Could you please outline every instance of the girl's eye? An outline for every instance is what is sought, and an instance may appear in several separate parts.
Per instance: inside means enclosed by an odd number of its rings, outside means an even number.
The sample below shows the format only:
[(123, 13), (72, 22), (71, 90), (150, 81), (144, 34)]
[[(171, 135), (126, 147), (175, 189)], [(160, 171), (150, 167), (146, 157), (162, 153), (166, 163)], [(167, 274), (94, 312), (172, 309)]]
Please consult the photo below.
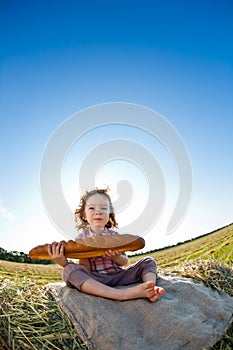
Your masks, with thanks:
[(92, 211), (93, 210), (99, 210), (104, 212), (108, 212), (108, 208), (107, 207), (103, 207), (99, 209), (94, 207), (90, 207), (87, 209)]

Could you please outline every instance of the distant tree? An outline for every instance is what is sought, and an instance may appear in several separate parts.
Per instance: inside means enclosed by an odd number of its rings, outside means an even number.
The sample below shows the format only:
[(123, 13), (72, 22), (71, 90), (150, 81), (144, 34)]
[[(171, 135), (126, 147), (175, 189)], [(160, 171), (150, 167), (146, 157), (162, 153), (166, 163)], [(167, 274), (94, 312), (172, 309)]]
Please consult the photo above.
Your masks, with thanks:
[(30, 259), (29, 255), (24, 253), (25, 252), (11, 251), (9, 252), (4, 249), (0, 247), (0, 260), (10, 261), (12, 262), (25, 263), (42, 264), (46, 264), (46, 265), (50, 264), (54, 264), (55, 263), (51, 260), (45, 260), (35, 261)]
[(0, 247), (0, 258), (1, 260), (5, 260), (6, 254), (7, 256), (7, 251), (4, 249)]

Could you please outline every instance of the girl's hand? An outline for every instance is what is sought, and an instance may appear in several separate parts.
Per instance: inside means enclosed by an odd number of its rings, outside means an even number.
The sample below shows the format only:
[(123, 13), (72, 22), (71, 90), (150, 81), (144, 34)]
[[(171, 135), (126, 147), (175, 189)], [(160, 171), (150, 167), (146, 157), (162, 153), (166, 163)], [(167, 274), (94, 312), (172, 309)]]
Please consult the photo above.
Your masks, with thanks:
[(128, 263), (128, 259), (126, 255), (119, 252), (120, 251), (111, 250), (107, 250), (105, 253), (105, 257), (107, 257), (113, 260), (119, 265), (122, 266), (127, 264)]
[(118, 251), (112, 250), (108, 250), (105, 252), (105, 256), (111, 258), (113, 258), (121, 255), (122, 254)]
[(48, 252), (52, 260), (61, 266), (64, 267), (69, 263), (67, 259), (64, 254), (64, 246), (63, 246), (58, 242), (54, 242), (50, 245), (48, 245)]

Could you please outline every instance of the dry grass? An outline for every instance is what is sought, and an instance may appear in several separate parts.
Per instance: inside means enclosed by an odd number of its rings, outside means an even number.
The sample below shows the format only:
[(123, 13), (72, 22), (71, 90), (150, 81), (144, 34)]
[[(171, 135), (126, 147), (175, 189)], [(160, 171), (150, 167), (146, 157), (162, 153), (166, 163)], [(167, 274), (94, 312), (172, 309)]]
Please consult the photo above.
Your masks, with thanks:
[(45, 286), (39, 286), (26, 278), (22, 281), (11, 281), (5, 278), (1, 278), (0, 299), (1, 318), (0, 329), (0, 348), (3, 350), (50, 349), (49, 350), (55, 349), (59, 350), (64, 349), (68, 350), (75, 349), (87, 349), (82, 343), (68, 316), (63, 312), (49, 291)]
[(0, 276), (7, 278), (11, 280), (23, 281), (25, 277), (32, 280), (35, 283), (42, 286), (50, 282), (58, 282), (62, 281), (61, 278), (62, 267), (56, 264), (52, 265), (31, 264), (2, 261), (0, 259)]
[[(68, 317), (61, 309), (49, 291), (45, 286), (41, 286), (26, 277), (19, 279), (10, 280), (5, 277), (0, 277), (0, 300), (1, 315), (0, 322), (0, 349), (5, 350), (48, 349), (81, 350), (86, 349), (79, 338), (77, 333)], [(160, 271), (162, 274), (179, 275), (201, 281), (206, 285), (221, 292), (226, 292), (233, 297), (233, 273), (232, 266), (220, 265), (213, 261), (207, 260), (197, 260), (188, 262), (182, 266), (174, 268), (167, 268)], [(233, 347), (233, 326), (232, 324), (227, 333), (223, 337), (211, 350), (231, 350)]]
[(210, 287), (216, 290), (220, 293), (226, 293), (233, 297), (233, 269), (231, 265), (218, 264), (216, 261), (210, 260), (201, 260), (199, 259), (195, 261), (187, 261), (184, 265), (173, 268), (165, 269), (162, 270), (164, 274), (174, 275), (178, 275), (183, 277), (192, 278), (197, 281), (202, 282), (208, 287)]

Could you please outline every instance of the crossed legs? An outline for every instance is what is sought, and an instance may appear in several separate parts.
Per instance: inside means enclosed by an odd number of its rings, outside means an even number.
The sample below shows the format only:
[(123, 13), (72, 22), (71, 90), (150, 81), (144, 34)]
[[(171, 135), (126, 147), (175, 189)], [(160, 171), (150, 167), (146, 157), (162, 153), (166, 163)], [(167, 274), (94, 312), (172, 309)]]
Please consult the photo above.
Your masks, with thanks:
[(81, 291), (92, 295), (99, 296), (107, 298), (121, 301), (134, 299), (141, 298), (148, 298), (150, 302), (155, 302), (159, 297), (165, 293), (164, 289), (156, 286), (155, 283), (156, 276), (153, 272), (149, 272), (143, 276), (143, 283), (132, 287), (117, 289), (116, 288), (107, 286), (91, 278), (87, 279), (81, 286)]
[[(152, 258), (148, 257), (143, 259), (134, 265), (133, 265), (118, 275), (110, 276), (106, 284), (106, 274), (103, 280), (101, 274), (95, 274), (95, 276), (82, 265), (70, 264), (65, 267), (63, 271), (63, 278), (67, 285), (76, 288), (85, 293), (110, 299), (118, 300), (120, 301), (141, 298), (147, 298), (149, 301), (154, 302), (165, 293), (164, 289), (156, 286), (156, 263)], [(130, 285), (140, 281), (143, 283), (131, 286)], [(126, 286), (128, 287), (115, 288), (115, 286)]]

